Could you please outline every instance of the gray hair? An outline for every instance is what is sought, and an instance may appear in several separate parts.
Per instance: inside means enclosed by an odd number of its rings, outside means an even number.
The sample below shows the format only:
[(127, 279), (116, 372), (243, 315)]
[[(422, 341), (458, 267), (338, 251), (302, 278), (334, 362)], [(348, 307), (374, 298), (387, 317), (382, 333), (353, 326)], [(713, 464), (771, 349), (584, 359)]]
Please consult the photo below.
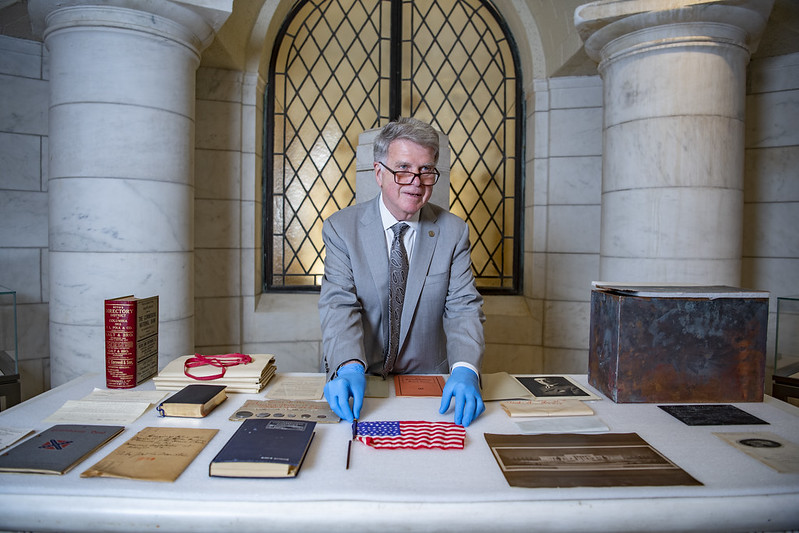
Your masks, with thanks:
[(400, 139), (405, 139), (425, 147), (433, 150), (435, 161), (437, 164), (439, 153), (439, 137), (437, 131), (429, 124), (414, 118), (406, 117), (400, 117), (395, 121), (391, 122), (384, 126), (374, 141), (374, 162), (385, 161), (390, 144), (394, 141)]

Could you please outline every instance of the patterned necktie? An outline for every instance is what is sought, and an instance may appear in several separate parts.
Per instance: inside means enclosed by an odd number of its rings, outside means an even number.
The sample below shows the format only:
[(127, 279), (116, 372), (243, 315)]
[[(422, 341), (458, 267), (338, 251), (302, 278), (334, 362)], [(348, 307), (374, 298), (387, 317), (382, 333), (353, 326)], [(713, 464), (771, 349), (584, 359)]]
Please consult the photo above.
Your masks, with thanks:
[(391, 227), (394, 235), (389, 256), (389, 299), (388, 303), (389, 323), (389, 332), (386, 352), (382, 374), (384, 378), (392, 371), (398, 353), (398, 349), (401, 317), (409, 266), (407, 254), (403, 241), (403, 233), (410, 227), (405, 223), (399, 222)]

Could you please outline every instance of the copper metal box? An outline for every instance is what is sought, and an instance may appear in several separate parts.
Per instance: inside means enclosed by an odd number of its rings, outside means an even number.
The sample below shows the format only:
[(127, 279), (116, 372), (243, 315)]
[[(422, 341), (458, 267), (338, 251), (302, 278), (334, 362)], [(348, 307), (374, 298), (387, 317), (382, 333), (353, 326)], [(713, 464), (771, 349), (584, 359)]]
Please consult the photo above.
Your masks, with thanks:
[(768, 293), (721, 286), (663, 286), (653, 287), (595, 283), (591, 296), (589, 370), (589, 383), (617, 403), (758, 402), (763, 401), (768, 315)]

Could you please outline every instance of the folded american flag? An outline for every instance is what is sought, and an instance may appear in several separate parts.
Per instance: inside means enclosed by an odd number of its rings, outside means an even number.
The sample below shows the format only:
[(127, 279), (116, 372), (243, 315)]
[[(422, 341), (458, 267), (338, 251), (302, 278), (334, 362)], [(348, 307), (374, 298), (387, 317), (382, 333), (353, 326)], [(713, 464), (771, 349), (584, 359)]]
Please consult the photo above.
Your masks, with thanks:
[(405, 421), (388, 421), (362, 422), (358, 421), (356, 439), (370, 446), (377, 448), (411, 448), (415, 449), (424, 448), (457, 449), (464, 449), (465, 430), (462, 426), (449, 422)]

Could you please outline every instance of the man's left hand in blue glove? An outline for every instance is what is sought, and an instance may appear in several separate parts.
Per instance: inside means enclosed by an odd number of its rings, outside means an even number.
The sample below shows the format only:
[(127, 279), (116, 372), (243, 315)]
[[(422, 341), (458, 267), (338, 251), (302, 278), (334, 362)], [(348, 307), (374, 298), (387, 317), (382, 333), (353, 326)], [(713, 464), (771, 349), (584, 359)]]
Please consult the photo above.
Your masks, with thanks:
[(472, 370), (464, 366), (458, 366), (453, 369), (444, 387), (439, 412), (442, 414), (446, 413), (454, 396), (455, 402), (454, 422), (465, 427), (477, 418), (485, 409), (480, 391), (478, 375)]

